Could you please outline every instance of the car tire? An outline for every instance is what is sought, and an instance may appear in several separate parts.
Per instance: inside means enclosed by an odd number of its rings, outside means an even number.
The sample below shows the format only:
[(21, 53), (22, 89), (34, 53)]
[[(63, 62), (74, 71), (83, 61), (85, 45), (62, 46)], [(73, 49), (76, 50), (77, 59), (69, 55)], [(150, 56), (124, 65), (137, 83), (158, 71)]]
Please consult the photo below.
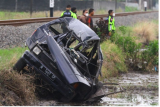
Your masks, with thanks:
[(26, 63), (23, 57), (21, 57), (14, 66), (13, 69), (14, 70), (18, 71), (19, 73), (26, 65)]

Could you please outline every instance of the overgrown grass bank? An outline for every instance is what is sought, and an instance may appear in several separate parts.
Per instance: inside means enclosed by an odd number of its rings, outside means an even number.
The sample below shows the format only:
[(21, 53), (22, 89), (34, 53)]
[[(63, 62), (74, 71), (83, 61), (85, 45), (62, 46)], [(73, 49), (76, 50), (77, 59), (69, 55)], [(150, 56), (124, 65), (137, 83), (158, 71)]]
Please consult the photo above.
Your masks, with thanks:
[(29, 104), (34, 101), (36, 100), (35, 92), (34, 77), (34, 76), (25, 75), (21, 75), (18, 73), (11, 70), (13, 69), (8, 69), (10, 70), (0, 70), (0, 99), (3, 101), (1, 102), (0, 100), (0, 104), (4, 106), (4, 105), (8, 106), (15, 105), (25, 105)]
[(12, 70), (12, 68), (13, 66), (22, 55), (27, 48), (17, 47), (16, 48), (8, 49), (0, 49), (0, 84), (0, 99), (3, 99), (2, 102), (0, 102), (1, 105), (24, 105), (29, 104), (36, 99), (35, 92), (34, 80), (33, 76), (25, 75), (21, 75), (18, 73)]
[(102, 78), (99, 79), (104, 80), (102, 79), (112, 77), (115, 76), (119, 76), (117, 75), (121, 72), (127, 72), (127, 68), (125, 62), (125, 56), (122, 51), (117, 45), (113, 43), (109, 40), (108, 41), (104, 41), (101, 45), (101, 47), (104, 59), (103, 61), (102, 72)]
[[(134, 24), (136, 25), (130, 26), (124, 26), (118, 27), (116, 28), (116, 32), (111, 36), (110, 40), (113, 41), (110, 43), (113, 43), (117, 45), (120, 50), (121, 48), (123, 54), (125, 58), (126, 67), (135, 70), (139, 70), (140, 72), (145, 71), (153, 72), (157, 71), (158, 67), (158, 44), (158, 25), (157, 20), (152, 20), (154, 21), (145, 21)], [(106, 36), (106, 30), (104, 21), (100, 21), (98, 22), (97, 23), (97, 27), (94, 29), (101, 39), (101, 41), (102, 43), (107, 41)]]

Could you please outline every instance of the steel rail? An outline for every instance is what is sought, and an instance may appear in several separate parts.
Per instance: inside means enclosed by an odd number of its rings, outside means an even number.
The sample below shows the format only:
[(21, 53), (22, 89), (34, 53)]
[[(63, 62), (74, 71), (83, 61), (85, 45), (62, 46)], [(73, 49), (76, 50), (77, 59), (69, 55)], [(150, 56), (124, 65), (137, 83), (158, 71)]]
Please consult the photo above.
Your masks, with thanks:
[[(36, 18), (24, 19), (20, 19), (16, 20), (18, 19), (14, 20), (0, 20), (0, 26), (10, 25), (15, 26), (19, 26), (32, 23), (38, 23), (47, 22), (60, 18), (58, 17), (52, 17), (50, 18)], [(120, 13), (116, 13), (116, 16), (114, 17), (125, 16), (131, 15), (142, 14), (154, 12), (159, 12), (157, 11), (149, 11), (147, 12), (130, 12)], [(102, 15), (94, 15), (93, 18), (101, 18), (109, 16), (107, 15), (109, 14), (104, 14)]]

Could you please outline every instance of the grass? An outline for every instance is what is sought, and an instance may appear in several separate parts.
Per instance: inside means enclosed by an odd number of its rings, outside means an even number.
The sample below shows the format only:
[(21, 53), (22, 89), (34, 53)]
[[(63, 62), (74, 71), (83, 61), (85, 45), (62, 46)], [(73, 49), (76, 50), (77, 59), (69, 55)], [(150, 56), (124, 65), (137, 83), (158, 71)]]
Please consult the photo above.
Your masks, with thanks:
[[(125, 60), (127, 67), (128, 67), (134, 70), (145, 71), (153, 72), (155, 70), (152, 70), (154, 67), (158, 65), (158, 25), (157, 20), (152, 20), (154, 21), (145, 21), (137, 23), (133, 26), (121, 26), (117, 28), (116, 27), (116, 32), (111, 36), (110, 40), (120, 48), (125, 56)], [(104, 23), (99, 22), (95, 28), (94, 30), (101, 39), (101, 42), (105, 42), (106, 40), (105, 32), (106, 27), (100, 27), (102, 26), (106, 26), (102, 24)], [(142, 49), (146, 49), (144, 52), (138, 51)], [(102, 25), (100, 26), (98, 25)], [(107, 44), (106, 46), (108, 46)], [(108, 67), (107, 68), (108, 70)]]
[(7, 69), (13, 66), (16, 62), (23, 54), (26, 49), (27, 51), (27, 48), (17, 47), (16, 48), (6, 49), (0, 49), (0, 70), (5, 69)]
[(125, 57), (121, 49), (116, 45), (109, 40), (108, 41), (104, 41), (101, 45), (101, 49), (102, 49), (104, 59), (102, 69), (102, 76), (104, 77), (100, 78), (101, 80), (105, 78), (113, 77), (114, 76), (119, 76), (117, 75), (121, 72), (127, 72), (127, 68), (124, 62), (125, 62)]
[(158, 34), (158, 23), (155, 22), (157, 21), (144, 21), (140, 23), (137, 23), (134, 27), (133, 25), (132, 31), (134, 32), (133, 35), (134, 36), (138, 38), (137, 41), (137, 42), (146, 43), (144, 44), (149, 44), (150, 41), (157, 40)]
[[(31, 17), (30, 12), (18, 12), (4, 11), (0, 11), (0, 20), (6, 20), (15, 19), (19, 19), (34, 18), (49, 17), (50, 17), (50, 11), (45, 11), (33, 12)], [(108, 14), (108, 10), (100, 9), (102, 10), (95, 10), (95, 14)], [(126, 7), (125, 10), (125, 12), (136, 11), (137, 11), (137, 9), (130, 7)], [(60, 16), (63, 11), (54, 11), (54, 12), (53, 16), (56, 17), (60, 17)], [(82, 15), (82, 10), (77, 10), (77, 15), (80, 16)], [(120, 8), (116, 9), (116, 12), (122, 12), (124, 11)]]
[(129, 12), (140, 11), (135, 7), (131, 7), (125, 6), (125, 12)]
[[(0, 20), (4, 20), (15, 19), (19, 19), (34, 18), (49, 17), (50, 17), (50, 11), (47, 11), (33, 12), (31, 17), (30, 12), (16, 12), (4, 11), (0, 11)], [(108, 14), (108, 11), (106, 10), (95, 10), (95, 14)], [(60, 17), (60, 16), (63, 11), (54, 11), (54, 15), (52, 16), (56, 17)], [(77, 14), (78, 16), (82, 15), (82, 10), (77, 10)]]
[[(29, 104), (36, 99), (35, 93), (34, 76), (32, 76), (25, 74), (22, 75), (12, 70), (13, 65), (17, 62), (17, 61), (23, 54), (27, 48), (21, 47), (15, 47), (17, 48), (5, 49), (0, 49), (0, 82), (0, 97), (1, 99), (5, 99), (5, 104), (0, 104), (3, 105), (24, 105)], [(1, 94), (2, 93), (4, 93), (4, 95)]]
[[(152, 72), (155, 70), (152, 70), (154, 67), (158, 65), (158, 44), (157, 35), (158, 31), (156, 31), (156, 27), (157, 28), (153, 22), (151, 22), (149, 23), (144, 21), (144, 22), (141, 23), (134, 26), (135, 27), (128, 28), (124, 26), (118, 28), (120, 29), (111, 37), (111, 41), (117, 45), (122, 49), (125, 54), (126, 61), (129, 68), (141, 70), (139, 71), (147, 71)], [(146, 24), (152, 28), (149, 27), (149, 28), (150, 29), (146, 28)], [(138, 51), (142, 49), (147, 49), (144, 51)], [(145, 62), (147, 63), (144, 63)]]
[[(31, 17), (29, 12), (15, 12), (5, 11), (1, 11), (0, 14), (0, 20), (4, 20), (15, 19), (20, 19), (33, 18), (48, 17), (49, 17), (49, 11), (35, 12), (32, 13), (32, 15)], [(55, 13), (54, 11), (54, 16), (59, 16), (60, 15), (60, 11), (56, 11)]]

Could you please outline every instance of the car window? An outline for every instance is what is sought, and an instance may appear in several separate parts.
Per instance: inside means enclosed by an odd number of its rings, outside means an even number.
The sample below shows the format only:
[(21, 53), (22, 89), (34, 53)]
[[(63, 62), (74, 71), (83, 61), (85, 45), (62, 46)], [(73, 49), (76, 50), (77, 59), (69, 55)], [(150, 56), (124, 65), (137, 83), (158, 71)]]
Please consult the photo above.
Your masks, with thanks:
[(61, 34), (68, 32), (68, 30), (65, 24), (66, 23), (58, 23), (54, 24), (50, 26), (50, 30), (56, 35)]

